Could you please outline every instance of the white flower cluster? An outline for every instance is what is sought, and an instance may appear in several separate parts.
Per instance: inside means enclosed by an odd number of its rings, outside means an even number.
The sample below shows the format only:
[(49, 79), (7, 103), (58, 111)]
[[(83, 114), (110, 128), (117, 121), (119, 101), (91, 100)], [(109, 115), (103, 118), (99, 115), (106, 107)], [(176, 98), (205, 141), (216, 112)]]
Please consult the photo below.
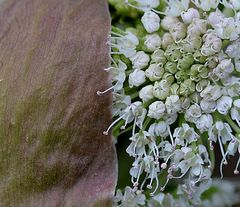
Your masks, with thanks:
[[(110, 41), (112, 60), (112, 66), (106, 70), (112, 72), (112, 87), (102, 92), (98, 91), (99, 95), (113, 89), (114, 103), (113, 113), (115, 120), (104, 133), (108, 134), (110, 129), (114, 126), (114, 131), (131, 130), (131, 143), (126, 151), (134, 160), (130, 173), (132, 178), (133, 189), (128, 187), (126, 195), (120, 194), (116, 197), (123, 197), (116, 202), (122, 202), (121, 206), (134, 206), (144, 205), (144, 196), (140, 194), (147, 188), (151, 191), (150, 195), (154, 196), (149, 202), (149, 206), (157, 206), (151, 203), (157, 202), (164, 206), (176, 206), (171, 196), (158, 193), (164, 190), (168, 182), (172, 179), (182, 179), (178, 192), (181, 202), (189, 203), (188, 205), (179, 204), (178, 206), (195, 206), (201, 204), (201, 194), (209, 188), (208, 184), (211, 180), (213, 143), (218, 143), (222, 156), (221, 168), (228, 163), (227, 156), (240, 154), (240, 80), (239, 76), (240, 68), (240, 4), (238, 0), (166, 0), (167, 6), (165, 11), (156, 10), (161, 3), (157, 0), (133, 0), (127, 4), (144, 12), (141, 22), (145, 32), (139, 31), (135, 28), (126, 31), (113, 27)], [(234, 173), (238, 175), (240, 160), (239, 156)], [(166, 174), (165, 183), (160, 183), (159, 178), (162, 174)], [(225, 6), (228, 10), (229, 16), (219, 9)], [(165, 197), (169, 197), (168, 204), (163, 204)], [(190, 203), (186, 198), (191, 198), (192, 202)]]

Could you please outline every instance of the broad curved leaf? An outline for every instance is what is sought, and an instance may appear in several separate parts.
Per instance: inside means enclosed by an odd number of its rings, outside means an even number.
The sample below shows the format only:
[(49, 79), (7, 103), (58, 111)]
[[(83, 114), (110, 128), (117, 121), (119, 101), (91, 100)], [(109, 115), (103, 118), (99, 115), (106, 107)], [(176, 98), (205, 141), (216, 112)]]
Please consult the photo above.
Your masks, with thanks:
[(104, 136), (102, 133), (111, 121), (111, 95), (97, 96), (95, 91), (105, 89), (110, 85), (109, 76), (102, 70), (109, 65), (109, 49), (106, 44), (110, 28), (110, 20), (107, 3), (103, 0), (7, 0), (0, 5), (0, 144), (0, 206), (7, 207), (60, 207), (70, 207), (111, 206), (110, 199), (113, 193), (117, 176), (115, 147), (110, 136)]

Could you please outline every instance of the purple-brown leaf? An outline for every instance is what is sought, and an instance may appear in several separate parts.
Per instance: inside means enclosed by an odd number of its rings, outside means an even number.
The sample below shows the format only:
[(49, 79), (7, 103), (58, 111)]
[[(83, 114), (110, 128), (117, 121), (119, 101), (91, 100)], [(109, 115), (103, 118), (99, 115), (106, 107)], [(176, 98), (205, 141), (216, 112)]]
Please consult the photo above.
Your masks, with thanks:
[(115, 188), (117, 173), (117, 163), (114, 145), (110, 136), (104, 136), (102, 133), (111, 121), (111, 95), (109, 94), (100, 97), (96, 95), (96, 90), (102, 90), (108, 87), (110, 83), (108, 75), (102, 70), (109, 65), (109, 49), (106, 44), (110, 28), (110, 20), (107, 2), (103, 0), (6, 0), (0, 6), (0, 145), (0, 207), (76, 207), (111, 206), (111, 198)]

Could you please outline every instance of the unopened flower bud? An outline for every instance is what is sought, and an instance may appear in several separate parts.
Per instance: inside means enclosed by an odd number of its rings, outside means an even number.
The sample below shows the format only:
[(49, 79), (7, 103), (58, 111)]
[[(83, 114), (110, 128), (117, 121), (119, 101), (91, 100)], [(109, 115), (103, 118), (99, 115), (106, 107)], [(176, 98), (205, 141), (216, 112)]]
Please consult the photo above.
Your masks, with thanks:
[(147, 77), (152, 81), (160, 80), (162, 77), (164, 73), (164, 68), (159, 64), (151, 64), (147, 70), (145, 71), (146, 77)]
[(225, 79), (226, 78), (232, 73), (234, 69), (234, 65), (231, 63), (231, 59), (225, 59), (223, 60), (222, 60), (219, 64), (213, 71), (214, 74), (221, 79)]
[(164, 114), (165, 110), (165, 106), (163, 102), (161, 101), (155, 101), (157, 102), (153, 102), (150, 106), (149, 104), (149, 108), (147, 116), (151, 118), (158, 119), (160, 119)]
[(141, 101), (146, 102), (154, 98), (153, 93), (153, 87), (152, 85), (148, 85), (144, 87), (139, 91), (139, 97), (143, 100)]
[(177, 62), (182, 56), (182, 54), (177, 46), (178, 45), (170, 45), (169, 47), (168, 45), (166, 52), (165, 50), (165, 55), (168, 60), (173, 62)]
[(185, 81), (180, 84), (180, 89), (179, 91), (180, 95), (187, 96), (194, 92), (195, 90), (195, 84), (192, 80), (188, 79), (187, 80), (183, 80)]
[(186, 28), (185, 24), (184, 24), (180, 22), (177, 23), (172, 26), (174, 27), (170, 29), (170, 33), (172, 36), (175, 42), (178, 42), (186, 37), (187, 32), (187, 28)]
[(167, 82), (170, 86), (175, 80), (174, 76), (170, 73), (166, 73), (168, 72), (164, 73), (162, 79), (167, 81)]
[(196, 123), (196, 122), (200, 117), (202, 113), (201, 114), (201, 109), (199, 105), (195, 104), (193, 105), (192, 105), (186, 110), (185, 117), (186, 121), (194, 123)]
[(208, 101), (215, 101), (219, 98), (221, 97), (222, 93), (220, 86), (216, 85), (215, 86), (209, 85), (200, 93), (200, 96), (204, 99)]
[(157, 49), (160, 48), (161, 44), (161, 39), (159, 35), (157, 34), (150, 34), (152, 35), (148, 35), (147, 34), (146, 39), (144, 43), (147, 48), (149, 51), (153, 52)]
[(212, 115), (208, 114), (205, 114), (203, 115), (198, 119), (196, 123), (196, 127), (200, 130), (201, 133), (208, 131), (208, 129), (212, 126), (213, 122), (213, 120)]
[(166, 163), (162, 163), (161, 166), (162, 169), (166, 169), (167, 168), (167, 164)]
[(174, 95), (178, 95), (179, 93), (179, 86), (180, 88), (179, 84), (175, 83), (173, 83), (170, 89), (170, 93)]
[(194, 59), (192, 55), (190, 54), (183, 54), (182, 58), (178, 60), (177, 67), (178, 70), (182, 70), (190, 68), (190, 66), (194, 63)]
[(161, 100), (163, 100), (167, 98), (169, 94), (170, 90), (170, 87), (166, 80), (162, 80), (160, 81), (158, 83), (158, 81), (154, 83), (153, 94), (155, 97)]
[(168, 97), (167, 98), (165, 103), (166, 107), (167, 113), (170, 114), (176, 113), (180, 111), (181, 109), (181, 103), (180, 99), (178, 95), (172, 95)]
[[(174, 62), (167, 62), (164, 66), (165, 70), (170, 73), (175, 74), (176, 73), (178, 69), (177, 68), (177, 64)], [(179, 62), (181, 60), (180, 58)]]
[(218, 23), (219, 24), (222, 20), (223, 20), (224, 16), (220, 10), (216, 10), (215, 12), (211, 12), (208, 17), (208, 22), (214, 29)]
[(165, 51), (166, 50), (168, 46), (174, 44), (175, 43), (173, 39), (171, 34), (169, 33), (164, 33), (163, 37), (162, 38), (162, 47)]
[(156, 49), (158, 50), (155, 50), (153, 54), (151, 55), (151, 59), (152, 61), (150, 62), (157, 63), (161, 63), (163, 66), (167, 61), (167, 60), (165, 56), (164, 51), (160, 49)]
[(173, 24), (174, 25), (180, 21), (175, 17), (173, 16), (166, 16), (162, 19), (161, 26), (164, 30), (168, 31), (173, 28)]
[(202, 19), (194, 18), (196, 19), (193, 19), (192, 23), (189, 25), (187, 31), (188, 35), (198, 35), (205, 34), (207, 30), (207, 21)]
[(232, 103), (233, 101), (231, 97), (227, 96), (222, 96), (221, 98), (217, 100), (217, 109), (220, 114), (222, 114), (226, 115), (230, 109), (232, 105)]
[(132, 61), (133, 67), (134, 68), (141, 69), (145, 68), (148, 64), (150, 59), (148, 55), (142, 51), (137, 52), (134, 56), (133, 56), (129, 59)]
[(145, 76), (145, 72), (139, 69), (135, 69), (129, 76), (129, 87), (132, 88), (134, 86), (138, 87), (139, 86), (145, 82), (146, 80)]
[(189, 8), (185, 13), (184, 10), (181, 14), (182, 19), (184, 23), (189, 24), (192, 22), (194, 18), (200, 18), (200, 15), (197, 9), (191, 8)]
[(204, 100), (201, 100), (200, 104), (201, 108), (204, 113), (212, 113), (216, 110), (217, 106), (217, 103), (214, 101), (209, 101), (202, 99)]
[(148, 33), (152, 33), (157, 31), (158, 29), (159, 31), (160, 25), (160, 20), (159, 16), (155, 13), (151, 11), (146, 11), (148, 12), (145, 12), (141, 19), (142, 22), (144, 27)]

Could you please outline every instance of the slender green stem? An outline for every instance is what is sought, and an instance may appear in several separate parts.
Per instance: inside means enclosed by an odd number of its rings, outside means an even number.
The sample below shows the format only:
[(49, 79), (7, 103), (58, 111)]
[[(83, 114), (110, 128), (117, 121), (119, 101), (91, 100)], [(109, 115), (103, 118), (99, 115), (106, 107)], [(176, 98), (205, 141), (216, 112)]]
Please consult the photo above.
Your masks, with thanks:
[(130, 95), (131, 99), (132, 100), (138, 97), (139, 96), (139, 92), (136, 92)]
[(233, 121), (229, 115), (225, 116), (223, 116), (224, 118), (228, 123), (234, 130), (237, 134), (240, 134), (240, 129), (237, 124)]
[(143, 124), (143, 128), (141, 129), (145, 130), (150, 122), (151, 122), (152, 119), (149, 117), (147, 117), (144, 122)]

